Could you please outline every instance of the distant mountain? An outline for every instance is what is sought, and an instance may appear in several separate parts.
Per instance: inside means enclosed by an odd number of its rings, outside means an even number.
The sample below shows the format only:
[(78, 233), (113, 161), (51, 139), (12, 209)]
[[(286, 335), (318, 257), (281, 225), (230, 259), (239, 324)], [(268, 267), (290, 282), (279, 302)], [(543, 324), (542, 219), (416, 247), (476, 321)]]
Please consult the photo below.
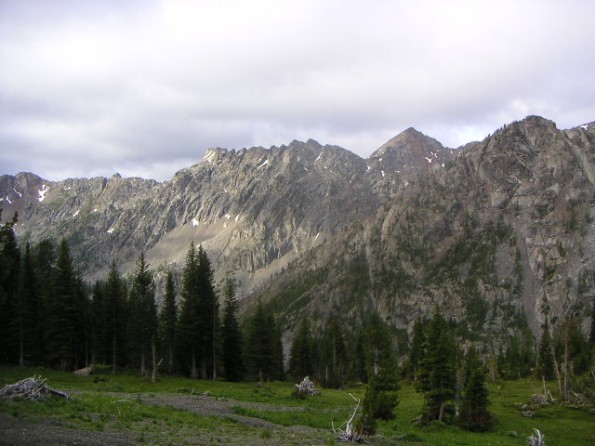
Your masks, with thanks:
[(315, 141), (293, 141), (287, 146), (239, 150), (211, 149), (200, 163), (182, 170), (166, 183), (118, 176), (50, 182), (29, 173), (0, 177), (0, 205), (4, 221), (19, 213), (18, 234), (23, 241), (67, 237), (81, 270), (88, 279), (103, 276), (112, 259), (120, 263), (122, 271), (131, 271), (137, 256), (144, 250), (153, 269), (181, 269), (191, 241), (202, 244), (211, 259), (218, 279), (231, 276), (239, 282), (245, 306), (256, 297), (273, 306), (289, 327), (305, 312), (320, 322), (334, 311), (355, 319), (374, 306), (398, 327), (407, 328), (415, 317), (437, 303), (447, 307), (455, 319), (468, 321), (466, 329), (488, 334), (525, 325), (537, 333), (545, 306), (560, 315), (571, 305), (584, 312), (595, 295), (595, 127), (591, 124), (564, 131), (543, 118), (532, 117), (507, 125), (484, 140), (453, 150), (411, 128), (387, 142), (366, 160), (338, 146), (323, 146)]
[(294, 326), (305, 313), (316, 323), (324, 325), (329, 317), (340, 317), (354, 323), (371, 309), (376, 309), (397, 328), (409, 329), (417, 316), (428, 315), (435, 305), (440, 305), (451, 318), (462, 338), (502, 342), (513, 333), (529, 329), (539, 337), (545, 311), (555, 322), (568, 315), (583, 317), (587, 329), (595, 294), (595, 127), (591, 125), (564, 131), (558, 130), (554, 123), (538, 117), (531, 117), (506, 126), (481, 142), (467, 146), (445, 163), (445, 167), (427, 172), (417, 183), (403, 189), (382, 205), (374, 216), (355, 225), (302, 258), (252, 297), (269, 303), (287, 326)]

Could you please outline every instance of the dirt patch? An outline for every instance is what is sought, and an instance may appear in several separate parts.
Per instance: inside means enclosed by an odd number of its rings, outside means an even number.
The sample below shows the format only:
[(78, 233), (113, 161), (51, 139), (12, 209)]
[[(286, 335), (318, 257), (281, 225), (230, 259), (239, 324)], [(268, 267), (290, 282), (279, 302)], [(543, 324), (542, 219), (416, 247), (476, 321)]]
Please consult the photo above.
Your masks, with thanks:
[(96, 446), (111, 445), (115, 446), (136, 445), (135, 436), (128, 432), (113, 430), (96, 431), (80, 430), (69, 427), (62, 421), (48, 418), (16, 417), (0, 413), (0, 445), (23, 446), (36, 446), (40, 445), (53, 446), (73, 446), (77, 445)]
[(61, 420), (51, 418), (29, 417), (16, 417), (0, 413), (0, 445), (13, 445), (18, 446), (39, 445), (94, 446), (107, 445), (122, 446), (142, 443), (147, 444), (195, 445), (212, 444), (247, 446), (247, 444), (259, 446), (272, 445), (322, 445), (327, 443), (331, 430), (316, 429), (305, 426), (281, 426), (262, 419), (236, 414), (233, 407), (268, 410), (297, 411), (304, 410), (300, 407), (288, 406), (276, 406), (243, 402), (226, 398), (222, 399), (204, 396), (171, 394), (133, 394), (115, 393), (109, 395), (122, 400), (134, 400), (150, 405), (169, 406), (176, 409), (189, 411), (205, 417), (225, 418), (233, 423), (211, 431), (190, 428), (186, 431), (154, 433), (111, 429), (100, 431), (92, 431), (74, 427)]

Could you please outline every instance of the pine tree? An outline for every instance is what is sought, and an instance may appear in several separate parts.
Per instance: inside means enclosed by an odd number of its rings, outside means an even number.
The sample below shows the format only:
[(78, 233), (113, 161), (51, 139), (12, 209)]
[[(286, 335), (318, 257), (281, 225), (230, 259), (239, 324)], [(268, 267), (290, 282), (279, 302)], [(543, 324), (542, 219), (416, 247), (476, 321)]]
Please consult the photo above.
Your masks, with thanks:
[(322, 338), (321, 359), (321, 380), (325, 386), (333, 388), (339, 388), (347, 381), (348, 355), (343, 332), (336, 315), (332, 315), (328, 321)]
[(425, 339), (424, 329), (427, 322), (419, 317), (415, 321), (413, 326), (411, 343), (407, 359), (405, 372), (407, 378), (414, 381), (416, 379), (417, 375), (423, 355), (423, 350)]
[(376, 420), (391, 420), (395, 418), (395, 410), (398, 404), (398, 391), (400, 387), (398, 379), (397, 361), (391, 334), (387, 325), (376, 312), (368, 318), (364, 327), (366, 346), (366, 350), (369, 354), (367, 358), (367, 369), (368, 381), (363, 406), (363, 411), (360, 420), (360, 431), (366, 435), (373, 435), (376, 430)]
[(271, 328), (271, 323), (261, 303), (259, 301), (254, 315), (248, 327), (246, 350), (246, 360), (250, 376), (260, 381), (278, 378), (278, 365), (276, 364), (275, 345), (275, 339), (274, 326)]
[(199, 320), (199, 352), (201, 376), (202, 379), (216, 379), (217, 373), (217, 335), (219, 322), (218, 317), (218, 303), (216, 294), (214, 288), (214, 273), (207, 255), (202, 246), (199, 246), (197, 256), (198, 265), (197, 270), (199, 285), (199, 298), (198, 302)]
[(155, 302), (155, 286), (152, 272), (149, 270), (149, 266), (145, 260), (144, 253), (141, 253), (137, 260), (136, 269), (133, 279), (129, 302), (129, 306), (130, 316), (128, 324), (128, 339), (130, 351), (132, 359), (138, 361), (141, 376), (147, 374), (147, 360), (151, 351), (151, 346), (157, 334), (157, 318)]
[(92, 289), (91, 312), (91, 364), (104, 363), (108, 363), (108, 347), (110, 344), (110, 338), (107, 332), (108, 322), (108, 315), (107, 306), (105, 298), (105, 285), (101, 281), (96, 281)]
[(37, 276), (34, 267), (30, 244), (27, 242), (24, 255), (21, 279), (21, 284), (19, 292), (18, 318), (19, 330), (19, 365), (23, 366), (27, 360), (34, 364), (39, 364), (42, 360), (42, 333), (41, 328), (40, 307)]
[(126, 292), (125, 285), (116, 265), (115, 261), (113, 261), (109, 271), (105, 289), (105, 302), (107, 327), (105, 332), (109, 346), (107, 352), (112, 365), (112, 373), (116, 373), (117, 366), (121, 364), (124, 354), (125, 330), (127, 322), (126, 301)]
[(448, 415), (454, 412), (453, 402), (456, 388), (456, 350), (445, 320), (439, 311), (435, 310), (433, 317), (429, 324), (424, 350), (424, 356), (418, 373), (417, 390), (424, 394), (424, 405), (422, 415), (422, 422), (428, 423), (434, 420), (445, 421)]
[(200, 322), (200, 312), (199, 301), (200, 291), (199, 278), (197, 273), (198, 267), (198, 260), (194, 243), (191, 243), (187, 256), (182, 278), (181, 307), (176, 332), (176, 348), (178, 357), (178, 361), (183, 371), (189, 374), (191, 378), (196, 379), (199, 377), (198, 371), (199, 345), (201, 331), (199, 326)]
[(49, 362), (57, 366), (62, 370), (77, 368), (82, 358), (84, 349), (82, 344), (83, 336), (83, 309), (78, 291), (77, 279), (73, 268), (68, 245), (64, 238), (60, 245), (56, 264), (51, 283), (51, 291), (48, 320), (48, 330), (46, 334), (47, 355)]
[(161, 344), (164, 350), (164, 354), (167, 359), (167, 369), (169, 373), (173, 373), (174, 367), (175, 335), (177, 320), (177, 316), (176, 293), (173, 274), (170, 270), (167, 275), (164, 301), (160, 316), (160, 332)]
[(21, 271), (21, 265), (20, 254), (14, 228), (18, 220), (18, 215), (16, 212), (12, 220), (0, 226), (0, 340), (0, 362), (17, 364), (19, 360), (19, 329), (18, 324), (19, 318), (18, 314), (19, 290), (19, 279)]
[(47, 338), (47, 334), (49, 319), (49, 309), (51, 301), (51, 289), (50, 285), (54, 271), (56, 260), (56, 251), (53, 241), (49, 239), (44, 239), (35, 245), (33, 252), (33, 262), (38, 284), (39, 306), (40, 335), (41, 339), (39, 349), (41, 358), (47, 357), (47, 348), (45, 344)]
[(485, 378), (485, 369), (479, 360), (473, 349), (468, 354), (466, 368), (467, 374), (459, 418), (459, 425), (465, 429), (476, 432), (483, 432), (491, 430), (494, 424), (494, 420), (493, 416), (488, 410), (489, 400), (488, 398), (489, 394)]
[(538, 372), (540, 377), (546, 380), (551, 380), (555, 378), (554, 358), (553, 355), (552, 342), (547, 315), (543, 327), (543, 331), (539, 346), (539, 353)]
[(235, 295), (234, 284), (229, 278), (226, 282), (224, 290), (225, 301), (222, 332), (222, 350), (223, 364), (226, 380), (231, 381), (238, 381), (242, 379), (245, 372), (244, 367), (242, 347), (242, 335), (236, 316), (238, 305)]
[(309, 323), (306, 317), (303, 317), (297, 334), (292, 344), (290, 355), (290, 363), (289, 361), (290, 372), (294, 379), (300, 380), (306, 376), (312, 376), (314, 371), (313, 360), (313, 341), (311, 336)]

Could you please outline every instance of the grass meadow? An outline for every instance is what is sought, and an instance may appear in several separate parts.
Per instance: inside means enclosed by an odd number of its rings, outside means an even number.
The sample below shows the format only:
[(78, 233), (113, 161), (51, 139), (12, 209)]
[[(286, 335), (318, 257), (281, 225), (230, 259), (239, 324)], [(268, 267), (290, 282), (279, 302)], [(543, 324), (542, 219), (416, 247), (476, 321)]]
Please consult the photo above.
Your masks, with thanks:
[[(257, 386), (254, 382), (232, 383), (221, 381), (203, 381), (162, 375), (156, 383), (127, 371), (113, 375), (103, 369), (88, 377), (39, 368), (0, 367), (0, 387), (31, 376), (42, 376), (50, 387), (71, 393), (73, 400), (51, 397), (42, 402), (22, 400), (0, 400), (0, 412), (14, 417), (58, 422), (79, 430), (100, 431), (107, 429), (124, 432), (140, 444), (203, 444), (195, 440), (197, 432), (215, 434), (212, 444), (226, 444), (225, 438), (246, 439), (246, 444), (257, 444), (256, 438), (264, 444), (304, 444), (300, 438), (300, 427), (309, 431), (308, 444), (312, 444), (312, 435), (323, 445), (337, 444), (331, 429), (331, 423), (338, 427), (348, 418), (354, 407), (354, 402), (349, 394), (363, 398), (365, 386), (357, 386), (341, 390), (322, 389), (322, 394), (301, 400), (290, 398), (294, 384), (287, 382), (275, 382)], [(423, 403), (421, 395), (417, 394), (412, 385), (404, 384), (400, 392), (396, 420), (379, 423), (378, 434), (369, 443), (379, 445), (420, 445), (501, 446), (526, 445), (528, 436), (536, 429), (544, 433), (547, 445), (584, 446), (595, 444), (595, 414), (586, 410), (554, 405), (542, 408), (533, 408), (534, 416), (529, 418), (521, 414), (521, 407), (530, 402), (531, 394), (543, 392), (543, 383), (531, 380), (519, 380), (490, 385), (490, 409), (497, 419), (495, 431), (487, 433), (470, 433), (453, 426), (435, 423), (423, 428), (415, 423)], [(167, 405), (151, 404), (147, 402), (157, 395), (171, 397), (198, 396), (208, 391), (208, 399), (229, 404), (231, 415), (203, 414)], [(271, 437), (271, 424), (283, 431), (291, 428), (291, 434), (277, 435), (278, 443), (266, 443)], [(246, 423), (239, 421), (247, 418), (268, 423)], [(548, 383), (548, 389), (553, 391), (556, 383)], [(95, 382), (99, 375), (106, 381)]]

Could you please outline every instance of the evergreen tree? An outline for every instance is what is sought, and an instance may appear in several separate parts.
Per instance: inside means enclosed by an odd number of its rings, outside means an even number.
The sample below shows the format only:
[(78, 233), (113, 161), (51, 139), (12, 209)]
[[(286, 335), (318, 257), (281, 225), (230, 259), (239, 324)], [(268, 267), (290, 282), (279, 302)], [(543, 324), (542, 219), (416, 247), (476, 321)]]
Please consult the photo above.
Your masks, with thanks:
[(112, 373), (115, 373), (117, 368), (121, 363), (124, 355), (125, 335), (125, 329), (127, 324), (126, 299), (126, 292), (125, 285), (116, 265), (115, 261), (113, 261), (109, 271), (105, 289), (105, 302), (107, 325), (105, 333), (107, 340), (108, 338), (109, 347), (107, 352), (112, 365)]
[(348, 370), (348, 355), (343, 332), (339, 323), (337, 315), (332, 315), (328, 321), (322, 339), (321, 356), (321, 380), (325, 386), (333, 388), (339, 388), (346, 382)]
[(399, 388), (397, 362), (391, 335), (389, 328), (377, 313), (373, 313), (367, 320), (364, 328), (368, 354), (367, 361), (367, 369), (368, 381), (363, 406), (363, 411), (360, 420), (360, 428), (362, 433), (366, 435), (373, 435), (376, 430), (376, 419), (391, 420), (395, 418), (395, 410), (398, 404), (398, 393)]
[(152, 272), (149, 270), (149, 266), (145, 260), (144, 253), (141, 253), (137, 260), (136, 269), (133, 279), (129, 302), (130, 317), (128, 323), (128, 339), (131, 356), (133, 361), (139, 363), (140, 375), (146, 375), (147, 371), (147, 360), (150, 353), (152, 343), (155, 342), (157, 331), (157, 316), (155, 302), (155, 286)]
[(47, 337), (48, 323), (50, 319), (49, 314), (49, 310), (51, 299), (51, 288), (50, 286), (56, 261), (56, 252), (54, 244), (51, 239), (44, 239), (35, 245), (33, 252), (33, 257), (34, 269), (36, 273), (37, 282), (39, 285), (37, 290), (39, 298), (39, 304), (38, 308), (40, 325), (40, 333), (41, 341), (39, 347), (40, 354), (43, 359), (47, 356), (47, 349), (45, 343)]
[(167, 275), (164, 301), (160, 316), (160, 330), (161, 344), (164, 350), (164, 354), (167, 359), (167, 369), (169, 373), (172, 373), (174, 369), (174, 358), (175, 344), (176, 340), (175, 335), (177, 320), (177, 316), (176, 293), (173, 274), (170, 270)]
[(200, 295), (200, 287), (198, 273), (198, 262), (196, 250), (193, 241), (187, 253), (182, 279), (181, 306), (180, 314), (176, 331), (176, 337), (177, 341), (176, 346), (179, 363), (183, 371), (189, 374), (191, 378), (196, 379), (199, 377), (198, 369), (199, 345), (201, 338), (199, 297)]
[(547, 315), (543, 327), (543, 331), (539, 346), (539, 355), (538, 370), (539, 376), (547, 380), (551, 380), (555, 378), (555, 370), (553, 353), (552, 342)]
[(417, 390), (424, 394), (424, 405), (422, 415), (422, 422), (428, 423), (434, 420), (445, 421), (447, 417), (454, 412), (453, 402), (456, 388), (456, 350), (445, 320), (440, 311), (436, 310), (429, 324), (424, 349), (424, 356), (418, 373)]
[(34, 364), (41, 364), (43, 351), (41, 347), (43, 345), (40, 314), (40, 307), (37, 278), (31, 252), (30, 244), (27, 242), (24, 255), (19, 296), (18, 314), (19, 350), (19, 365), (24, 366), (26, 360)]
[(419, 317), (414, 322), (412, 333), (412, 338), (405, 369), (405, 374), (407, 378), (414, 381), (416, 379), (422, 358), (425, 339), (424, 329), (427, 322)]
[(183, 273), (182, 294), (182, 301), (176, 336), (178, 340), (177, 348), (181, 366), (193, 378), (216, 379), (217, 350), (218, 304), (213, 284), (213, 271), (205, 251), (200, 247), (196, 249), (193, 243), (191, 243)]
[(198, 307), (199, 323), (199, 350), (201, 377), (203, 379), (216, 379), (217, 373), (217, 334), (219, 321), (218, 320), (218, 306), (217, 297), (214, 288), (214, 273), (207, 255), (201, 246), (199, 246), (197, 256), (198, 263), (197, 268), (199, 291)]
[(229, 278), (226, 282), (224, 290), (225, 301), (222, 332), (222, 350), (223, 364), (226, 380), (231, 381), (237, 381), (241, 380), (245, 372), (244, 367), (242, 347), (242, 335), (236, 316), (238, 305), (235, 295), (234, 284)]
[(50, 363), (56, 365), (62, 370), (78, 368), (83, 355), (84, 348), (82, 344), (83, 338), (82, 334), (84, 330), (83, 322), (83, 309), (78, 291), (77, 279), (73, 268), (68, 245), (64, 238), (60, 245), (56, 264), (51, 283), (51, 291), (48, 320), (48, 329), (46, 333), (47, 357)]
[(246, 348), (246, 360), (250, 376), (260, 381), (278, 378), (278, 366), (275, 351), (276, 350), (275, 341), (276, 335), (274, 331), (275, 327), (271, 325), (271, 321), (265, 312), (264, 308), (259, 301), (254, 315), (250, 323), (248, 328)]
[(97, 280), (92, 288), (91, 313), (91, 364), (104, 363), (108, 363), (109, 359), (108, 350), (111, 343), (111, 339), (108, 332), (109, 322), (109, 314), (105, 297), (105, 284)]
[(271, 379), (282, 380), (285, 378), (284, 373), (284, 359), (282, 337), (282, 328), (276, 321), (272, 313), (269, 312), (266, 318), (267, 329), (272, 335), (272, 370)]
[(462, 400), (459, 418), (459, 425), (465, 429), (476, 432), (483, 432), (491, 430), (494, 424), (494, 420), (492, 415), (488, 410), (489, 400), (488, 398), (489, 394), (485, 378), (485, 369), (479, 360), (473, 349), (468, 353), (467, 362), (467, 377)]
[(12, 220), (0, 226), (0, 340), (0, 361), (6, 363), (11, 363), (16, 364), (19, 360), (19, 329), (18, 325), (19, 317), (18, 313), (19, 311), (19, 280), (21, 269), (20, 251), (19, 250), (14, 228), (18, 220), (18, 215), (16, 212)]
[(296, 379), (300, 380), (306, 376), (312, 376), (314, 370), (313, 361), (313, 342), (309, 323), (306, 317), (303, 317), (297, 334), (292, 344), (290, 355), (289, 367), (291, 375)]

